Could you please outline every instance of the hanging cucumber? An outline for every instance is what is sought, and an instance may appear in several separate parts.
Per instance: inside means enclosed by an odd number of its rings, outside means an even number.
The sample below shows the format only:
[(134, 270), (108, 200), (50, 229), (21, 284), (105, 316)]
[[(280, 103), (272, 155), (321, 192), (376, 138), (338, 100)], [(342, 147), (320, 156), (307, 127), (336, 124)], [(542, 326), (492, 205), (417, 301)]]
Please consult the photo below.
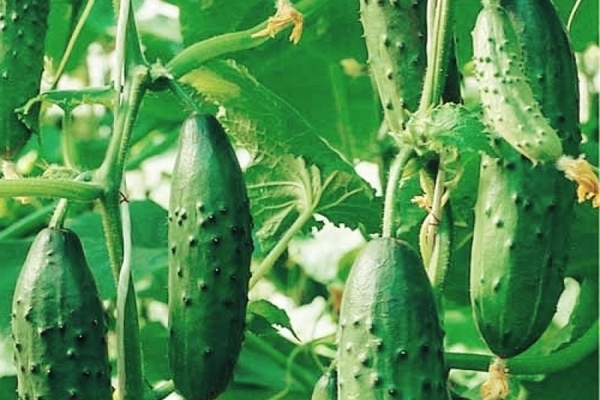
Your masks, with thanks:
[(531, 86), (534, 98), (540, 105), (542, 113), (553, 128), (557, 130), (562, 141), (562, 146), (565, 154), (575, 156), (579, 155), (579, 144), (581, 140), (579, 129), (579, 95), (577, 70), (575, 58), (567, 33), (555, 8), (550, 0), (501, 0), (500, 4), (507, 12), (515, 28), (523, 59), (523, 70)]
[(20, 400), (42, 399), (47, 400), (83, 399), (96, 400), (108, 400), (112, 397), (110, 367), (108, 358), (104, 312), (94, 279), (86, 261), (80, 241), (71, 230), (47, 227), (38, 233), (29, 251), (15, 288), (12, 307), (12, 335), (14, 339), (18, 386), (17, 393)]
[(363, 26), (370, 70), (378, 90), (388, 128), (393, 132), (400, 132), (409, 112), (416, 111), (421, 93), (426, 64), (426, 41), (425, 1), (384, 1), (360, 0), (360, 10), (361, 22)]
[(178, 152), (173, 173), (169, 209), (168, 237), (170, 249), (169, 254), (169, 358), (176, 390), (188, 400), (202, 400), (215, 399), (226, 387), (232, 377), (243, 340), (251, 257), (253, 249), (251, 234), (252, 224), (247, 193), (242, 173), (234, 151), (222, 127), (213, 116), (193, 115), (185, 121), (182, 127)]
[(337, 342), (338, 393), (340, 398), (345, 400), (398, 399), (448, 399), (443, 350), (443, 333), (441, 329), (431, 286), (418, 254), (406, 243), (392, 238), (379, 238), (371, 241), (362, 249), (354, 263), (347, 280), (342, 300)]
[(43, 67), (44, 48), (50, 4), (50, 0), (6, 0), (0, 2), (0, 153), (0, 157), (9, 160), (24, 146), (29, 139), (38, 122), (39, 105), (31, 107), (24, 122), (18, 118), (15, 109), (22, 106), (31, 98), (39, 93), (40, 83)]
[[(475, 212), (475, 222), (471, 264), (471, 297), (476, 323), (485, 341), (495, 354), (504, 358), (514, 357), (524, 351), (537, 341), (549, 324), (556, 310), (556, 305), (563, 288), (563, 277), (568, 251), (568, 232), (570, 228), (574, 188), (552, 164), (534, 166), (500, 139), (496, 143), (502, 158), (482, 156), (479, 192)], [(579, 135), (573, 114), (578, 109), (576, 75), (569, 73), (572, 56), (561, 25), (545, 14), (552, 9), (542, 7), (540, 0), (531, 5), (536, 11), (520, 2), (507, 1), (508, 10), (512, 10), (512, 21), (518, 21), (517, 26), (526, 23), (528, 32), (517, 30), (518, 45), (523, 51), (525, 62), (521, 69), (532, 84), (532, 93), (550, 122), (560, 135), (564, 149), (569, 152), (576, 150)], [(512, 24), (502, 10), (494, 8), (481, 11), (505, 25)], [(564, 41), (560, 55), (548, 50), (548, 45), (539, 45), (540, 40)], [(556, 76), (564, 67), (566, 82)], [(562, 98), (574, 101), (559, 108)], [(501, 43), (505, 39), (493, 37), (493, 41)], [(474, 35), (483, 33), (476, 28)], [(540, 29), (536, 34), (530, 30)]]
[(472, 34), (475, 69), (484, 116), (492, 131), (508, 142), (515, 149), (534, 163), (555, 161), (563, 152), (559, 136), (542, 114), (539, 103), (535, 99), (531, 86), (523, 71), (523, 61), (516, 32), (506, 12), (493, 1), (489, 0), (479, 14)]

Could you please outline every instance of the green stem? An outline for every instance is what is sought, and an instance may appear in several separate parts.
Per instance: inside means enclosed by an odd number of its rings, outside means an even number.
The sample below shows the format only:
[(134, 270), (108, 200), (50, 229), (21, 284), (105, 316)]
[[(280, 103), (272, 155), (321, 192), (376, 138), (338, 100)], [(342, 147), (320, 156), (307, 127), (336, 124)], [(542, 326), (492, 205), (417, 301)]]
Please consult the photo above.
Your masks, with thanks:
[(54, 80), (52, 83), (50, 90), (55, 89), (65, 69), (67, 63), (70, 57), (77, 39), (78, 39), (83, 28), (95, 3), (95, 0), (88, 0), (82, 12), (80, 17), (71, 34), (68, 42), (58, 67), (55, 74)]
[(69, 203), (67, 199), (63, 198), (59, 200), (53, 215), (48, 225), (51, 228), (59, 228), (63, 226), (64, 222), (68, 209)]
[(174, 79), (169, 79), (168, 84), (169, 82), (169, 87), (174, 94), (181, 100), (192, 110), (196, 112), (201, 112), (200, 108), (197, 102), (189, 95), (185, 91), (179, 83)]
[(423, 89), (419, 105), (418, 113), (424, 114), (431, 105), (437, 104), (440, 100), (444, 87), (446, 56), (447, 45), (451, 37), (451, 31), (447, 29), (448, 21), (450, 15), (451, 5), (451, 0), (437, 0), (429, 2), (428, 7), (431, 7), (429, 14), (432, 18), (432, 28), (429, 32), (428, 39), (428, 60)]
[(305, 208), (294, 222), (288, 229), (269, 253), (262, 261), (258, 267), (253, 273), (249, 285), (251, 289), (258, 281), (268, 273), (275, 264), (278, 259), (285, 250), (292, 239), (313, 216), (313, 208)]
[(72, 114), (72, 109), (69, 107), (65, 107), (64, 110), (63, 122), (61, 140), (61, 153), (63, 158), (63, 162), (66, 167), (73, 169), (75, 169), (77, 164), (76, 153), (72, 128), (72, 123), (73, 119)]
[(55, 204), (50, 204), (36, 210), (21, 218), (0, 232), (0, 242), (9, 239), (18, 238), (31, 232), (38, 229), (42, 224), (52, 213), (55, 207)]
[[(557, 372), (572, 367), (594, 352), (598, 350), (598, 342), (599, 338), (598, 329), (598, 320), (579, 339), (563, 348), (551, 354), (538, 356), (520, 356), (506, 360), (506, 365), (512, 375), (526, 375), (547, 374)], [(494, 358), (493, 356), (477, 354), (451, 353), (446, 353), (446, 363), (449, 369), (458, 369), (480, 371), (487, 371), (490, 364)]]
[(115, 129), (108, 148), (106, 156), (98, 170), (98, 179), (103, 182), (111, 186), (113, 190), (119, 191), (125, 162), (129, 148), (133, 125), (137, 116), (144, 95), (147, 89), (150, 79), (148, 68), (144, 66), (139, 66), (133, 70), (131, 76), (126, 85), (123, 101), (117, 110), (117, 114), (115, 124)]
[(311, 387), (315, 384), (313, 376), (298, 364), (288, 363), (289, 357), (292, 355), (283, 354), (277, 350), (272, 344), (252, 334), (247, 334), (245, 338), (247, 343), (246, 346), (254, 346), (264, 358), (270, 358), (284, 368), (290, 368), (289, 373), (303, 383), (307, 387)]
[(100, 198), (104, 189), (97, 184), (81, 182), (76, 182), (69, 180), (48, 179), (40, 178), (23, 178), (12, 180), (0, 180), (0, 197), (49, 197), (66, 198), (78, 201), (91, 201)]
[[(224, 34), (196, 43), (186, 48), (169, 62), (167, 66), (174, 78), (177, 79), (189, 72), (197, 68), (203, 63), (211, 59), (218, 58), (226, 54), (254, 48), (259, 46), (270, 39), (266, 37), (254, 38), (251, 36), (266, 27), (267, 21), (247, 30)], [(303, 0), (294, 5), (299, 12), (303, 13), (305, 18), (317, 11), (318, 9), (327, 4), (327, 0)]]
[(412, 148), (405, 146), (400, 149), (400, 151), (392, 163), (389, 173), (385, 194), (384, 203), (383, 218), (382, 237), (387, 238), (393, 237), (393, 229), (394, 221), (393, 221), (395, 209), (397, 187), (403, 172), (405, 165), (412, 155)]

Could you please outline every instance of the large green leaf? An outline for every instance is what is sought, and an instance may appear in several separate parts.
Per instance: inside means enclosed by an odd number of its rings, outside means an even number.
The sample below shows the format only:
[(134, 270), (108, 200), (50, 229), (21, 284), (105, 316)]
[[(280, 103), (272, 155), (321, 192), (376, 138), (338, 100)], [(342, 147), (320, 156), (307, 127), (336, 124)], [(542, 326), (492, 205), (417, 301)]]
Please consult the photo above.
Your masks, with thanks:
[[(258, 82), (243, 68), (232, 62), (216, 61), (185, 76), (182, 81), (192, 86), (207, 100), (224, 107), (225, 111), (221, 120), (237, 144), (250, 152), (251, 160), (246, 176), (255, 223), (259, 228), (257, 235), (266, 249), (273, 244), (269, 241), (288, 229), (301, 213), (321, 214), (337, 225), (343, 224), (351, 228), (361, 227), (367, 232), (376, 232), (379, 228), (380, 203), (375, 199), (373, 189), (354, 170), (353, 166), (323, 139), (311, 125), (290, 105)], [(315, 224), (316, 220), (312, 219), (304, 228)]]

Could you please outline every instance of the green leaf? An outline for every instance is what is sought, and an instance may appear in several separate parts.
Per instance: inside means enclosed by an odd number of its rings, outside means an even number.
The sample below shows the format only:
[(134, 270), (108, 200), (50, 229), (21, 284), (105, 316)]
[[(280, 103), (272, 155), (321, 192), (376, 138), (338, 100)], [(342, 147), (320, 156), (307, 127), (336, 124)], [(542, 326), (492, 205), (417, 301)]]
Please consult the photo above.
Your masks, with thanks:
[(452, 103), (445, 103), (428, 111), (426, 115), (415, 114), (407, 123), (407, 128), (414, 136), (425, 139), (424, 147), (439, 154), (445, 152), (449, 146), (460, 150), (461, 156), (465, 153), (482, 151), (489, 154), (493, 153), (486, 130), (478, 114), (468, 110), (464, 106)]
[(288, 330), (293, 334), (295, 338), (299, 340), (291, 325), (290, 319), (285, 311), (266, 300), (262, 299), (249, 302), (247, 310), (248, 329), (259, 336), (264, 333), (272, 333), (272, 329), (265, 330), (266, 326), (271, 327), (274, 325)]
[[(380, 199), (375, 199), (373, 188), (355, 172), (353, 166), (331, 147), (295, 109), (255, 80), (246, 70), (231, 62), (216, 61), (185, 76), (182, 80), (196, 89), (206, 100), (224, 107), (225, 113), (221, 120), (238, 145), (249, 151), (251, 156), (251, 165), (247, 170), (246, 179), (250, 194), (255, 224), (260, 227), (257, 234), (265, 252), (272, 246), (276, 237), (287, 230), (300, 214), (321, 214), (337, 225), (343, 224), (351, 228), (361, 227), (367, 233), (379, 231)], [(315, 225), (316, 221), (312, 219), (305, 229)]]

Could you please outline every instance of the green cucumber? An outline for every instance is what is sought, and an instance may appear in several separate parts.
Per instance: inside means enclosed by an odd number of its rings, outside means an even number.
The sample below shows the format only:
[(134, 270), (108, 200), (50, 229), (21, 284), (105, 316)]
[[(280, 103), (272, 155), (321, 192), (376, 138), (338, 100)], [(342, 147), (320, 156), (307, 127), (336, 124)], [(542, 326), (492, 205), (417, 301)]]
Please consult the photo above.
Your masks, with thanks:
[(418, 254), (405, 242), (391, 238), (379, 238), (371, 241), (361, 250), (354, 263), (347, 280), (342, 299), (337, 340), (338, 397), (345, 400), (418, 399), (448, 399), (446, 384), (447, 377), (444, 360), (443, 345), (443, 334), (438, 317), (433, 291)]
[(485, 119), (490, 126), (493, 133), (498, 134), (515, 149), (534, 163), (555, 161), (563, 152), (560, 138), (541, 112), (540, 105), (535, 99), (531, 86), (523, 71), (523, 60), (516, 32), (506, 12), (496, 4), (486, 4), (479, 14), (472, 35), (476, 77)]
[(50, 4), (50, 0), (5, 0), (0, 2), (0, 94), (0, 157), (9, 160), (24, 146), (31, 136), (31, 129), (35, 129), (38, 123), (39, 105), (36, 105), (29, 110), (26, 121), (20, 120), (15, 112), (17, 108), (23, 106), (31, 98), (39, 93), (43, 64), (45, 38)]
[(500, 5), (506, 10), (516, 30), (523, 59), (523, 70), (531, 85), (534, 98), (540, 105), (542, 113), (553, 128), (557, 130), (561, 139), (564, 153), (573, 156), (578, 156), (581, 137), (579, 130), (579, 95), (577, 69), (575, 58), (567, 33), (555, 8), (550, 0), (501, 0)]
[(224, 390), (231, 379), (243, 342), (251, 257), (253, 247), (251, 235), (252, 224), (247, 193), (242, 172), (234, 151), (222, 127), (213, 116), (193, 115), (182, 125), (177, 157), (173, 171), (168, 224), (169, 260), (169, 359), (176, 390), (189, 400), (203, 400), (214, 399)]
[[(504, 142), (497, 141), (502, 158), (483, 156), (480, 177), (479, 194), (475, 210), (475, 224), (471, 263), (471, 297), (476, 324), (492, 352), (503, 358), (514, 357), (529, 348), (544, 332), (554, 315), (559, 297), (563, 289), (563, 277), (569, 250), (568, 232), (570, 228), (574, 199), (574, 188), (553, 165), (533, 165)], [(571, 65), (573, 56), (558, 17), (548, 1), (527, 2), (507, 0), (506, 5), (515, 24), (526, 28), (517, 31), (518, 43), (524, 54), (523, 72), (533, 84), (532, 91), (544, 114), (560, 135), (564, 149), (571, 154), (577, 148), (579, 137), (576, 119), (578, 107), (577, 77)]]
[(105, 315), (95, 282), (86, 260), (79, 238), (70, 229), (46, 228), (39, 232), (31, 246), (17, 282), (13, 298), (12, 311), (12, 335), (14, 339), (18, 386), (17, 392), (20, 400), (42, 399), (47, 400), (82, 399), (99, 400), (110, 400), (112, 395), (110, 367), (107, 348)]
[(338, 400), (337, 383), (337, 371), (335, 367), (333, 367), (323, 374), (316, 383), (312, 393), (311, 400)]
[(417, 109), (421, 93), (426, 64), (426, 40), (425, 1), (399, 0), (360, 0), (360, 13), (368, 55), (368, 62), (371, 74), (375, 82), (379, 95), (388, 127), (391, 131), (397, 133), (401, 131), (408, 112), (413, 112)]

